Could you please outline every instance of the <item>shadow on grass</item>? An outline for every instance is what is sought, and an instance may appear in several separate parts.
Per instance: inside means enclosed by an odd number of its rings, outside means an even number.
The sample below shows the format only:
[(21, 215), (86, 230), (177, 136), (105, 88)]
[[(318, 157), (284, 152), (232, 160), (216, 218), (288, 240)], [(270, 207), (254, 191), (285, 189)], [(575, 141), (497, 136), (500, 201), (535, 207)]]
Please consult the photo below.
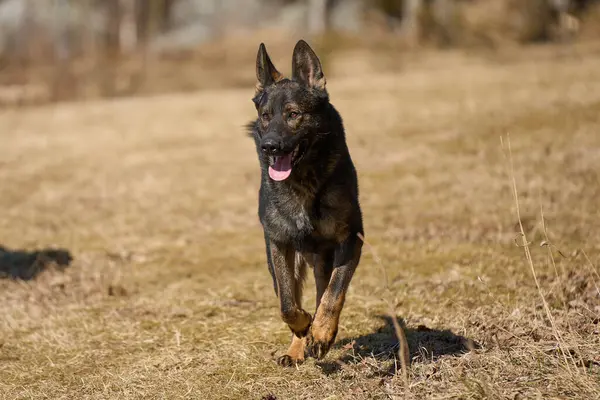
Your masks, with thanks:
[(64, 249), (47, 249), (30, 251), (22, 250), (10, 250), (0, 245), (0, 278), (28, 280), (33, 279), (42, 272), (50, 267), (54, 267), (62, 270), (69, 266), (73, 258), (70, 252)]
[[(325, 361), (316, 363), (321, 367), (324, 374), (329, 375), (340, 371), (345, 364), (358, 364), (370, 356), (379, 362), (393, 361), (398, 358), (398, 341), (393, 327), (392, 320), (389, 316), (376, 316), (385, 321), (385, 325), (373, 332), (359, 337), (343, 339), (336, 343), (333, 347), (347, 349), (348, 353), (335, 361)], [(397, 318), (398, 322), (403, 329), (407, 338), (411, 364), (433, 361), (442, 356), (458, 356), (466, 353), (479, 347), (473, 340), (455, 334), (449, 330), (443, 330), (431, 329), (423, 325), (413, 328), (407, 327), (402, 319)], [(382, 375), (393, 375), (397, 372), (395, 368), (400, 368), (400, 361), (394, 362), (389, 370), (382, 371)]]

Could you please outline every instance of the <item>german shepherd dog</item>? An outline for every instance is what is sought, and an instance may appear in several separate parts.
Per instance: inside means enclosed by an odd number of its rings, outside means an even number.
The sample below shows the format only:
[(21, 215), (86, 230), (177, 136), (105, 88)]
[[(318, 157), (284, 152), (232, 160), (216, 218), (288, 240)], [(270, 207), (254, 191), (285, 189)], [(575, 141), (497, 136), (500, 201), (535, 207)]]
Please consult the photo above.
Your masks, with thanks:
[[(345, 301), (345, 295), (361, 256), (363, 227), (356, 172), (347, 146), (341, 117), (330, 102), (320, 61), (308, 44), (301, 39), (294, 48), (292, 59), (292, 79), (286, 79), (275, 69), (263, 43), (259, 47), (256, 64), (257, 83), (254, 99), (258, 118), (249, 124), (250, 133), (255, 142), (261, 169), (261, 183), (259, 193), (259, 218), (264, 230), (268, 266), (280, 304), (281, 317), (293, 332), (291, 344), (286, 354), (278, 358), (278, 365), (291, 366), (303, 361), (306, 353), (320, 360), (326, 355), (337, 335), (339, 318)], [(316, 311), (313, 317), (301, 307), (302, 288), (307, 264), (313, 268), (316, 285)]]

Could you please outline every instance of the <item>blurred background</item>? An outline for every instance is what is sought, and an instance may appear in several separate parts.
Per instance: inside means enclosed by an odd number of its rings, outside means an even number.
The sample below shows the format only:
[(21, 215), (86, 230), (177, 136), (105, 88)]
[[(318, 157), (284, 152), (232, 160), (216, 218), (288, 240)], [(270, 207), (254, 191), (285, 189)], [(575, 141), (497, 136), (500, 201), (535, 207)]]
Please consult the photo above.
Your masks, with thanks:
[[(245, 399), (271, 398), (386, 399), (600, 399), (600, 34), (600, 0), (0, 0), (0, 399), (43, 398), (137, 399), (160, 398)], [(325, 362), (309, 360), (296, 371), (280, 369), (272, 359), (289, 345), (290, 331), (283, 323), (266, 264), (264, 239), (256, 212), (260, 169), (252, 140), (245, 136), (244, 127), (257, 114), (252, 103), (258, 45), (264, 41), (277, 68), (289, 77), (293, 47), (300, 37), (310, 42), (324, 66), (332, 101), (344, 119), (348, 143), (358, 174), (368, 248), (364, 249), (342, 316), (337, 343)], [(398, 343), (389, 315), (391, 306), (404, 325), (412, 359), (409, 385), (398, 374)], [(304, 296), (309, 313), (317, 306), (311, 277)]]
[[(357, 68), (398, 68), (406, 53), (433, 49), (458, 48), (474, 51), (493, 52), (500, 48), (538, 43), (586, 41), (600, 36), (600, 1), (594, 0), (0, 0), (0, 106), (26, 105), (58, 101), (252, 85), (254, 80), (253, 64), (258, 42), (265, 41), (270, 52), (289, 54), (292, 44), (300, 37), (310, 40), (325, 64), (341, 56), (346, 72), (350, 62)], [(328, 76), (335, 75), (338, 69), (327, 65)], [(365, 58), (365, 51), (383, 56)]]

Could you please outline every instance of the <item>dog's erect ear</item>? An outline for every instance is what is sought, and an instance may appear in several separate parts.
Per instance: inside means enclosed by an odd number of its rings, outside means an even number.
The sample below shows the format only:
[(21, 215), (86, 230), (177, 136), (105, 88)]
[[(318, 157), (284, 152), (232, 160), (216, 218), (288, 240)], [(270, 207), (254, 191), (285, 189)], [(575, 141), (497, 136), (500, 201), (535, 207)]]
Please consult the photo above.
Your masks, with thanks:
[(308, 44), (303, 40), (299, 40), (294, 49), (292, 60), (292, 76), (294, 80), (309, 87), (318, 89), (325, 90), (326, 80), (322, 70), (321, 64), (317, 56)]
[(271, 61), (264, 44), (265, 43), (261, 43), (258, 51), (256, 63), (256, 73), (258, 81), (256, 85), (256, 94), (262, 91), (267, 87), (277, 82), (283, 78), (282, 74), (278, 72)]

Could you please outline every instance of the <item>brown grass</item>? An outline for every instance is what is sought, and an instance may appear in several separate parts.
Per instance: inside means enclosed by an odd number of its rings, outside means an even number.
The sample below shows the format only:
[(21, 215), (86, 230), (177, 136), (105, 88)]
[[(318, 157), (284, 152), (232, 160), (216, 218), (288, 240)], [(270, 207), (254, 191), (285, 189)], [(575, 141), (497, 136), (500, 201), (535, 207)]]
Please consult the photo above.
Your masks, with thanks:
[[(380, 266), (366, 250), (348, 294), (336, 346), (323, 362), (308, 361), (296, 369), (281, 369), (273, 359), (286, 349), (290, 333), (281, 321), (266, 264), (261, 232), (256, 213), (258, 170), (254, 148), (241, 127), (253, 116), (252, 87), (194, 93), (5, 110), (0, 115), (1, 163), (0, 264), (31, 258), (34, 250), (63, 247), (75, 258), (66, 269), (50, 257), (38, 261), (37, 278), (27, 281), (0, 279), (0, 398), (150, 398), (259, 399), (271, 393), (276, 399), (501, 398), (600, 398), (600, 302), (598, 266), (600, 259), (600, 179), (600, 77), (598, 45), (581, 48), (547, 46), (517, 50), (484, 58), (457, 51), (423, 53), (385, 70), (375, 57), (367, 63), (361, 54), (330, 60), (329, 69), (341, 72), (328, 79), (332, 100), (344, 117), (350, 149), (358, 169), (367, 238), (376, 250), (389, 278), (390, 300), (406, 333), (411, 360), (407, 386), (401, 375), (393, 324), (389, 318)], [(520, 216), (516, 218), (511, 179), (498, 138), (509, 132)], [(529, 244), (531, 266), (523, 255), (520, 224)], [(274, 54), (274, 60), (289, 60), (290, 49)], [(314, 291), (309, 284), (307, 308), (314, 308)], [(533, 266), (540, 290), (531, 275)]]

